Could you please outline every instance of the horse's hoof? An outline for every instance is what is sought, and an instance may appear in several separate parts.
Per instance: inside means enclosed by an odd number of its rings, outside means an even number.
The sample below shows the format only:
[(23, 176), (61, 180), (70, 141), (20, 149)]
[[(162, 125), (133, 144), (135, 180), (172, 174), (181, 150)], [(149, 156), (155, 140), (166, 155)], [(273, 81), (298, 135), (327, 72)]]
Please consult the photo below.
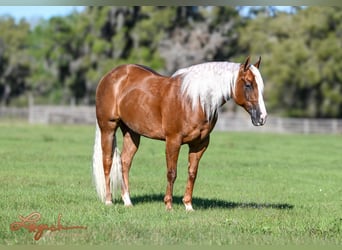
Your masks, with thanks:
[(133, 205), (131, 201), (130, 196), (128, 192), (126, 192), (122, 195), (122, 199), (124, 203), (125, 208), (126, 207), (132, 207)]
[(166, 207), (166, 211), (172, 211), (172, 205), (170, 204), (166, 204), (165, 209)]
[(114, 203), (111, 201), (105, 201), (105, 205), (108, 206), (110, 206)]
[(192, 208), (192, 204), (184, 204), (185, 206), (185, 208), (187, 212), (190, 212), (194, 211), (193, 206)]

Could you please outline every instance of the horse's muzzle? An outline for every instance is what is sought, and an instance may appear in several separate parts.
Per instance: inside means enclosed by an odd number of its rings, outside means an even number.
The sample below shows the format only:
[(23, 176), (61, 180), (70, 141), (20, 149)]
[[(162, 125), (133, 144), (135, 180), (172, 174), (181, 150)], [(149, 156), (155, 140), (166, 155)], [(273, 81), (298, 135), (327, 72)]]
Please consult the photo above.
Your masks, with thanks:
[(251, 118), (252, 124), (255, 126), (261, 126), (265, 124), (266, 122), (267, 114), (262, 114), (259, 109), (250, 109), (249, 111)]

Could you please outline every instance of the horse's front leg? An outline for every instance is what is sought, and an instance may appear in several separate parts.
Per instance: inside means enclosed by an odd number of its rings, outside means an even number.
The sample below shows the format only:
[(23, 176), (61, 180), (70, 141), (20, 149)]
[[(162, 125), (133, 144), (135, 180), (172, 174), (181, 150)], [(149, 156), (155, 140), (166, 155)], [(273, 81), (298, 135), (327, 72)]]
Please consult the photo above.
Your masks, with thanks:
[(172, 138), (167, 138), (166, 141), (166, 150), (167, 172), (167, 184), (166, 193), (164, 199), (167, 211), (172, 209), (172, 204), (173, 186), (177, 176), (177, 162), (181, 145), (181, 140)]
[(187, 211), (193, 211), (192, 202), (192, 197), (194, 185), (197, 175), (197, 173), (199, 162), (203, 154), (207, 148), (209, 144), (209, 135), (205, 140), (198, 144), (189, 144), (189, 153), (188, 174), (188, 179), (186, 187), (185, 194), (183, 200), (183, 202)]

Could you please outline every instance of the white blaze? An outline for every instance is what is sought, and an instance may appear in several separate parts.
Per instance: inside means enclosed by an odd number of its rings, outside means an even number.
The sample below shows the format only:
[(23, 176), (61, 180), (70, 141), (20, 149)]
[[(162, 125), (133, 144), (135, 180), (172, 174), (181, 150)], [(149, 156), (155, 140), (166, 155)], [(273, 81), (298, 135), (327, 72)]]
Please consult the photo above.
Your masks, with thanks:
[(261, 113), (260, 118), (264, 120), (266, 119), (267, 113), (265, 105), (263, 98), (263, 93), (264, 85), (263, 80), (259, 71), (255, 66), (251, 65), (251, 67), (250, 68), (253, 73), (255, 77), (256, 82), (258, 87), (259, 94), (258, 95), (258, 100), (259, 108)]

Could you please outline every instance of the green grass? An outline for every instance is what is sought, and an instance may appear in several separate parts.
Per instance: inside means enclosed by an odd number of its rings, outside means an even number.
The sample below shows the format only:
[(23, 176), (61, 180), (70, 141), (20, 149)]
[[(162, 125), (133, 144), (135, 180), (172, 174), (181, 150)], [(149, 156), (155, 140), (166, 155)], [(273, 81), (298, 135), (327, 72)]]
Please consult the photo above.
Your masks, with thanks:
[[(135, 207), (125, 208), (120, 199), (111, 207), (103, 205), (98, 199), (92, 183), (91, 170), (92, 151), (94, 136), (94, 128), (90, 126), (35, 126), (24, 124), (0, 123), (0, 245), (29, 244), (43, 245), (47, 244), (60, 245), (70, 244), (165, 245), (175, 244), (200, 245), (216, 245), (235, 244), (261, 245), (342, 244), (342, 182), (341, 159), (342, 136), (312, 135), (286, 135), (243, 133), (231, 133), (213, 132), (211, 138), (211, 145), (202, 159), (194, 192), (194, 213), (186, 212), (181, 201), (187, 176), (187, 146), (183, 146), (179, 160), (178, 175), (174, 191), (174, 209), (170, 212), (165, 211), (163, 200), (166, 183), (166, 172), (163, 142), (143, 139), (131, 171), (131, 197)], [(40, 224), (56, 225), (58, 214), (62, 215), (61, 223), (65, 226), (87, 226), (86, 230), (80, 229), (45, 233), (39, 241), (33, 240), (33, 233), (25, 229), (10, 231), (10, 224), (19, 220), (18, 215), (26, 216), (33, 212), (39, 212), (41, 216)]]

